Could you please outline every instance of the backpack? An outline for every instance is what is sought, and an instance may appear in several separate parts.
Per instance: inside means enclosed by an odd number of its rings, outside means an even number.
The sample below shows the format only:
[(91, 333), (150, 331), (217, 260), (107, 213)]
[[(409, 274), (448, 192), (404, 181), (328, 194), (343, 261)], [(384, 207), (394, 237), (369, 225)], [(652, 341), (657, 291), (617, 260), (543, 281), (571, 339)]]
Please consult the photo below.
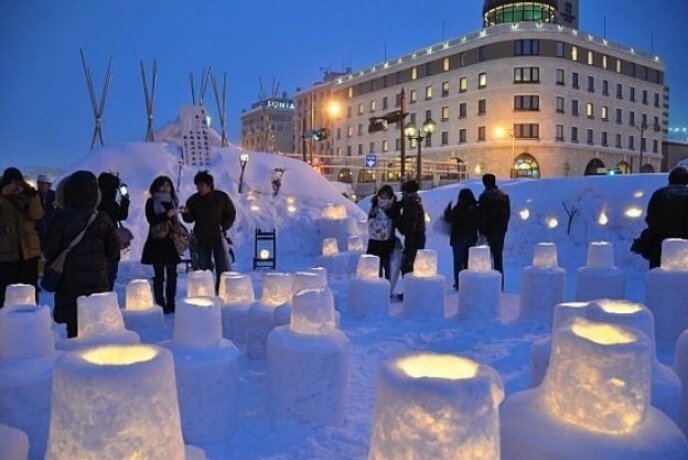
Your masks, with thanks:
[(381, 208), (377, 208), (372, 216), (368, 220), (368, 234), (370, 239), (381, 241), (385, 241), (391, 239), (392, 235), (393, 227), (392, 221)]

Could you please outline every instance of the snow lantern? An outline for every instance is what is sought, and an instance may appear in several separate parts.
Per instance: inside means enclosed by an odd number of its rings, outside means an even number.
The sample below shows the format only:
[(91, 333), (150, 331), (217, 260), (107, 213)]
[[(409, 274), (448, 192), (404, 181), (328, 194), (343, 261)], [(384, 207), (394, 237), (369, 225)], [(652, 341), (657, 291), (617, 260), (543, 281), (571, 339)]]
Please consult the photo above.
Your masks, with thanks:
[(175, 380), (172, 355), (169, 351), (150, 345), (137, 345), (117, 346), (109, 345), (66, 353), (57, 360), (54, 372), (49, 437), (46, 459), (78, 459), (97, 458), (101, 460), (117, 460), (125, 458), (160, 458), (181, 460), (185, 458)]
[(221, 274), (219, 290), (219, 296), (224, 305), (249, 302), (253, 302), (255, 299), (253, 288), (252, 279), (247, 275), (236, 272), (226, 272)]
[(547, 227), (551, 229), (554, 229), (558, 227), (559, 223), (558, 219), (554, 217), (549, 217), (548, 219), (547, 217), (546, 223)]
[(348, 238), (347, 250), (354, 252), (361, 252), (365, 251), (365, 249), (361, 236), (357, 235), (353, 235)]
[(211, 297), (215, 296), (215, 279), (211, 270), (196, 270), (189, 273), (187, 281), (187, 297)]
[(563, 302), (556, 305), (553, 312), (553, 325), (552, 330), (555, 331), (569, 321), (577, 317), (583, 317), (587, 314), (585, 311), (589, 305), (589, 302)]
[(641, 217), (643, 213), (643, 209), (639, 207), (635, 206), (630, 206), (632, 207), (628, 207), (624, 212), (624, 215), (629, 218), (634, 219)]
[(459, 356), (428, 353), (421, 353), (385, 361), (378, 370), (375, 414), (369, 453), (369, 459), (374, 460), (395, 458), (470, 459), (500, 459), (499, 411), (498, 407), (504, 397), (503, 385), (498, 373), (489, 367)]
[(265, 273), (263, 277), (263, 281), (262, 302), (267, 305), (274, 307), (290, 302), (292, 297), (292, 276), (287, 273), (281, 273), (276, 272), (272, 273)]
[(530, 217), (530, 213), (529, 209), (525, 208), (519, 211), (519, 215), (522, 220), (526, 220)]
[(211, 348), (217, 346), (222, 338), (221, 315), (220, 308), (215, 297), (185, 297), (177, 305), (175, 315), (173, 339), (175, 343), (197, 348)]
[(347, 213), (346, 209), (344, 205), (339, 205), (328, 203), (323, 210), (321, 217), (326, 220), (338, 220), (347, 218)]
[(29, 439), (26, 433), (21, 430), (4, 424), (0, 424), (0, 458), (7, 460), (24, 460), (29, 458)]
[(596, 242), (591, 242), (588, 247), (586, 267), (598, 269), (605, 269), (614, 267), (614, 255), (613, 246), (611, 243), (604, 241), (600, 241)]
[(549, 269), (558, 268), (558, 261), (557, 248), (556, 243), (546, 242), (536, 244), (534, 249), (532, 266), (541, 269)]
[(327, 334), (336, 329), (336, 319), (333, 295), (329, 287), (318, 289), (310, 289), (294, 294), (293, 301), (290, 330), (297, 333), (318, 335)]
[(292, 289), (293, 294), (296, 294), (304, 290), (313, 289), (318, 289), (326, 287), (322, 282), (322, 277), (316, 273), (305, 271), (300, 272), (296, 272), (293, 276)]
[(468, 268), (470, 271), (483, 272), (488, 272), (492, 270), (492, 261), (489, 246), (482, 245), (480, 246), (474, 246), (469, 249), (469, 255)]
[(153, 298), (152, 290), (148, 281), (143, 279), (134, 279), (127, 284), (126, 291), (126, 305), (125, 303), (126, 310), (135, 311), (148, 310), (155, 304)]
[(648, 338), (641, 332), (634, 328), (590, 321), (583, 318), (575, 318), (556, 330), (553, 339), (551, 362), (543, 385), (546, 403), (553, 414), (559, 418), (588, 430), (611, 434), (628, 433), (643, 421), (650, 402), (651, 350)]
[(313, 268), (308, 268), (306, 271), (310, 273), (314, 273), (318, 275), (321, 279), (321, 285), (323, 286), (327, 286), (328, 284), (328, 276), (327, 269), (323, 267), (311, 267)]
[(418, 277), (423, 278), (430, 278), (437, 275), (438, 257), (436, 251), (428, 249), (419, 249), (417, 252), (413, 267), (413, 274)]
[(46, 306), (18, 305), (0, 315), (0, 360), (10, 360), (37, 358), (53, 355), (55, 349), (55, 344), (52, 328), (52, 317), (50, 308)]
[(322, 255), (328, 257), (337, 255), (339, 252), (337, 240), (336, 238), (326, 238), (323, 240), (322, 251)]
[(677, 271), (688, 271), (688, 240), (676, 238), (669, 238), (662, 241), (661, 260), (661, 267), (666, 270)]
[(118, 304), (117, 294), (114, 292), (105, 292), (103, 293), (98, 293), (87, 296), (81, 296), (77, 298), (77, 310), (78, 332), (79, 337), (99, 336), (111, 332), (118, 332), (124, 330), (124, 324), (122, 314)]
[(379, 279), (380, 262), (380, 258), (375, 255), (364, 254), (360, 256), (358, 261), (356, 273), (356, 278), (363, 279)]
[(36, 305), (35, 288), (33, 285), (27, 284), (11, 284), (6, 287), (4, 306), (17, 305)]

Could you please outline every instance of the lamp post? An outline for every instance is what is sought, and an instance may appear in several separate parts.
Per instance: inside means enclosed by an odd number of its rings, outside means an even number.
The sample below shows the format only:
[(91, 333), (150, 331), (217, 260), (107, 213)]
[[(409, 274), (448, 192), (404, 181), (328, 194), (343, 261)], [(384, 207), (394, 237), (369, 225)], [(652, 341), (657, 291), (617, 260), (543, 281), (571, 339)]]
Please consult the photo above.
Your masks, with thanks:
[(513, 129), (506, 129), (499, 126), (495, 131), (496, 137), (500, 139), (507, 136), (511, 138), (512, 156), (512, 163), (510, 169), (510, 174), (512, 178), (516, 178), (516, 172), (515, 159), (516, 155), (515, 144), (515, 135)]
[(640, 131), (640, 145), (639, 164), (638, 169), (639, 167), (639, 173), (642, 174), (643, 172), (643, 164), (644, 142), (644, 133), (647, 128), (647, 124), (643, 121), (640, 126), (635, 128)]
[(244, 174), (247, 163), (249, 159), (249, 157), (248, 153), (242, 153), (240, 156), (240, 165), (241, 169), (238, 188), (238, 193), (242, 193), (243, 183)]
[(405, 128), (404, 133), (409, 140), (410, 141), (416, 140), (417, 146), (416, 172), (419, 189), (422, 188), (422, 170), (421, 147), (421, 141), (426, 138), (430, 138), (436, 129), (436, 123), (431, 119), (427, 119), (419, 130), (413, 123), (409, 123)]
[(339, 119), (341, 112), (342, 107), (340, 102), (336, 99), (332, 99), (327, 103), (326, 110), (331, 123), (330, 138), (330, 155), (334, 155), (334, 125), (335, 121)]

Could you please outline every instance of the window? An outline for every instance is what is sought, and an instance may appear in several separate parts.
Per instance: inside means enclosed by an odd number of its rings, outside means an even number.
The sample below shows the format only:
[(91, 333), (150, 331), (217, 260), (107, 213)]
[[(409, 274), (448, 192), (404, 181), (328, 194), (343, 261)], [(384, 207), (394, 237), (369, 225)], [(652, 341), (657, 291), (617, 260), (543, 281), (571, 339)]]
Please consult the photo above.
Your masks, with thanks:
[(572, 46), (571, 49), (571, 59), (574, 61), (578, 61), (578, 47), (576, 46)]
[(352, 154), (352, 150), (351, 145), (347, 145), (346, 149), (347, 153), (347, 156), (351, 156)]
[(459, 130), (459, 143), (466, 143), (467, 134), (467, 130), (464, 128), (463, 128)]
[(576, 127), (571, 127), (571, 142), (576, 143), (578, 143), (578, 128)]
[(382, 99), (382, 110), (387, 110), (388, 108), (388, 97), (386, 96), (385, 95)]
[(641, 151), (645, 152), (646, 150), (646, 138), (642, 137), (641, 139), (641, 143), (640, 147)]
[(467, 113), (467, 107), (466, 103), (461, 103), (459, 106), (459, 118), (465, 118)]
[(415, 103), (417, 100), (417, 93), (415, 89), (414, 89), (410, 91), (410, 95), (409, 97), (410, 103)]
[(653, 119), (653, 125), (652, 127), (655, 131), (659, 131), (660, 129), (659, 121), (659, 117), (655, 116)]
[(608, 107), (603, 105), (601, 111), (601, 116), (602, 120), (607, 121), (608, 121)]
[(578, 116), (579, 114), (579, 109), (578, 100), (573, 99), (571, 102), (571, 114), (575, 116)]
[(441, 120), (444, 121), (448, 120), (449, 118), (449, 107), (447, 106), (443, 106), (441, 110)]
[(484, 62), (486, 59), (486, 47), (484, 46), (480, 46), (478, 50), (478, 58), (479, 62)]
[(557, 97), (556, 100), (556, 112), (559, 113), (565, 113), (565, 101), (564, 97)]
[(467, 86), (468, 88), (467, 82), (467, 78), (465, 77), (461, 77), (459, 80), (459, 92), (462, 93), (467, 91)]
[(556, 42), (556, 56), (562, 58), (565, 56), (565, 50), (564, 43), (562, 42)]
[(409, 120), (411, 124), (416, 124), (416, 113), (412, 113), (409, 115), (410, 119)]
[(429, 136), (425, 138), (425, 147), (428, 148), (432, 147), (431, 137)]
[(630, 94), (629, 98), (631, 102), (635, 102), (636, 101), (635, 92), (636, 94), (635, 87), (631, 87), (630, 90)]
[(376, 102), (377, 101), (373, 100), (371, 101), (370, 102), (370, 112), (375, 112), (376, 110)]
[(375, 153), (375, 142), (370, 142), (369, 147), (369, 153)]
[(615, 139), (615, 147), (618, 148), (622, 148), (622, 139), (620, 134), (616, 134)]
[(353, 107), (349, 106), (347, 108), (347, 118), (351, 118), (352, 116), (352, 108)]
[(539, 67), (518, 67), (514, 69), (514, 83), (539, 83)]
[(619, 99), (623, 99), (623, 87), (621, 83), (617, 83), (616, 88), (616, 98)]
[(363, 144), (358, 144), (357, 149), (358, 156), (359, 155), (363, 155)]
[(579, 87), (579, 75), (577, 72), (573, 72), (572, 75), (572, 86), (574, 89), (578, 89)]
[(564, 141), (564, 126), (562, 125), (556, 125), (556, 140), (559, 141)]
[(347, 137), (349, 138), (353, 136), (353, 127), (349, 126), (348, 128), (347, 126)]
[(609, 94), (609, 87), (608, 80), (603, 80), (602, 87), (602, 93), (604, 96), (608, 96)]
[(336, 150), (336, 154), (337, 156), (341, 156), (341, 147), (337, 147)]
[(594, 118), (594, 107), (593, 103), (587, 103), (586, 106), (586, 114), (588, 118)]
[(587, 64), (589, 65), (593, 65), (594, 63), (594, 55), (593, 51), (588, 51), (587, 54)]
[(400, 151), (401, 145), (401, 140), (398, 138), (396, 138), (395, 141), (395, 151)]
[(413, 67), (411, 70), (411, 80), (416, 80), (418, 77), (417, 67)]
[(479, 127), (478, 128), (478, 135), (477, 140), (480, 141), (485, 141), (485, 127), (483, 126)]
[(594, 145), (594, 133), (592, 129), (587, 129), (587, 144), (590, 145)]
[(341, 139), (341, 128), (337, 128), (336, 133), (336, 138), (337, 140)]
[(604, 130), (601, 134), (601, 145), (604, 147), (608, 147), (608, 133), (605, 131)]
[(450, 61), (448, 57), (446, 57), (442, 59), (442, 70), (445, 72), (450, 70)]
[(486, 77), (486, 73), (480, 73), (478, 76), (478, 88), (481, 89), (485, 88), (487, 84)]
[(557, 69), (556, 72), (556, 84), (559, 85), (565, 85), (565, 73), (564, 69)]
[(658, 153), (658, 142), (657, 140), (653, 140), (653, 153)]
[(629, 111), (629, 125), (631, 126), (635, 126), (635, 112), (633, 111)]
[(465, 66), (466, 64), (466, 54), (467, 53), (463, 52), (459, 54), (459, 66)]
[(531, 39), (529, 40), (516, 40), (514, 43), (514, 55), (518, 56), (531, 55), (539, 55), (539, 40), (535, 39)]
[(478, 102), (478, 115), (485, 115), (486, 111), (486, 99), (480, 99)]
[(539, 124), (514, 124), (514, 137), (518, 139), (535, 139), (539, 138)]
[(349, 87), (347, 91), (347, 94), (349, 98), (352, 98), (353, 96), (353, 87)]
[(430, 120), (432, 117), (432, 111), (430, 110), (426, 110), (425, 113), (425, 120)]
[(531, 111), (539, 111), (539, 96), (535, 95), (529, 96), (514, 96), (514, 110)]
[(648, 103), (648, 94), (647, 90), (643, 90), (642, 93), (642, 103), (645, 105), (649, 104)]
[(655, 93), (654, 96), (654, 106), (658, 108), (659, 106), (660, 108), (660, 102), (659, 104), (660, 98), (658, 93)]
[(359, 102), (357, 111), (358, 115), (362, 115), (364, 112), (364, 104)]
[(425, 99), (428, 100), (432, 99), (432, 87), (431, 85), (427, 85), (425, 89)]
[(628, 139), (628, 147), (630, 150), (634, 150), (635, 149), (634, 142), (634, 138), (633, 136), (629, 136)]
[(448, 145), (449, 141), (449, 132), (447, 131), (442, 131), (441, 134), (441, 145)]
[(643, 112), (641, 119), (641, 126), (644, 126), (646, 128), (648, 127), (647, 122), (647, 114), (644, 114)]
[(595, 80), (593, 76), (588, 76), (588, 92), (594, 93), (595, 91)]
[(449, 94), (449, 82), (447, 81), (443, 82), (442, 81), (441, 90), (441, 96), (444, 97), (448, 96)]
[(622, 119), (622, 109), (616, 109), (616, 123), (618, 124), (622, 124), (623, 120)]
[(608, 56), (606, 55), (602, 55), (602, 65), (603, 69), (607, 69), (608, 67)]
[(621, 59), (617, 59), (616, 62), (616, 73), (617, 73), (621, 74), (623, 70), (622, 61)]
[(357, 133), (359, 136), (363, 134), (363, 124), (361, 123), (359, 123), (357, 127)]
[(389, 148), (389, 143), (387, 139), (383, 140), (382, 141), (382, 152), (388, 152)]

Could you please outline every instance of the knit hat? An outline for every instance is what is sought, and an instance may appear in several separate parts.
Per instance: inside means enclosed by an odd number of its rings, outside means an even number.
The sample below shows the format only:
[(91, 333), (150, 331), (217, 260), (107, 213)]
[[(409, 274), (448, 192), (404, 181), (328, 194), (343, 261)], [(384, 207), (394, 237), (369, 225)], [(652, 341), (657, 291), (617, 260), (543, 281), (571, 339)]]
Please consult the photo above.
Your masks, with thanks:
[(39, 174), (37, 177), (36, 182), (39, 183), (43, 183), (52, 184), (52, 180), (50, 179), (48, 175), (44, 174)]
[(8, 183), (12, 181), (23, 182), (24, 180), (23, 176), (19, 169), (12, 167), (7, 167), (3, 173), (2, 178), (2, 183)]

